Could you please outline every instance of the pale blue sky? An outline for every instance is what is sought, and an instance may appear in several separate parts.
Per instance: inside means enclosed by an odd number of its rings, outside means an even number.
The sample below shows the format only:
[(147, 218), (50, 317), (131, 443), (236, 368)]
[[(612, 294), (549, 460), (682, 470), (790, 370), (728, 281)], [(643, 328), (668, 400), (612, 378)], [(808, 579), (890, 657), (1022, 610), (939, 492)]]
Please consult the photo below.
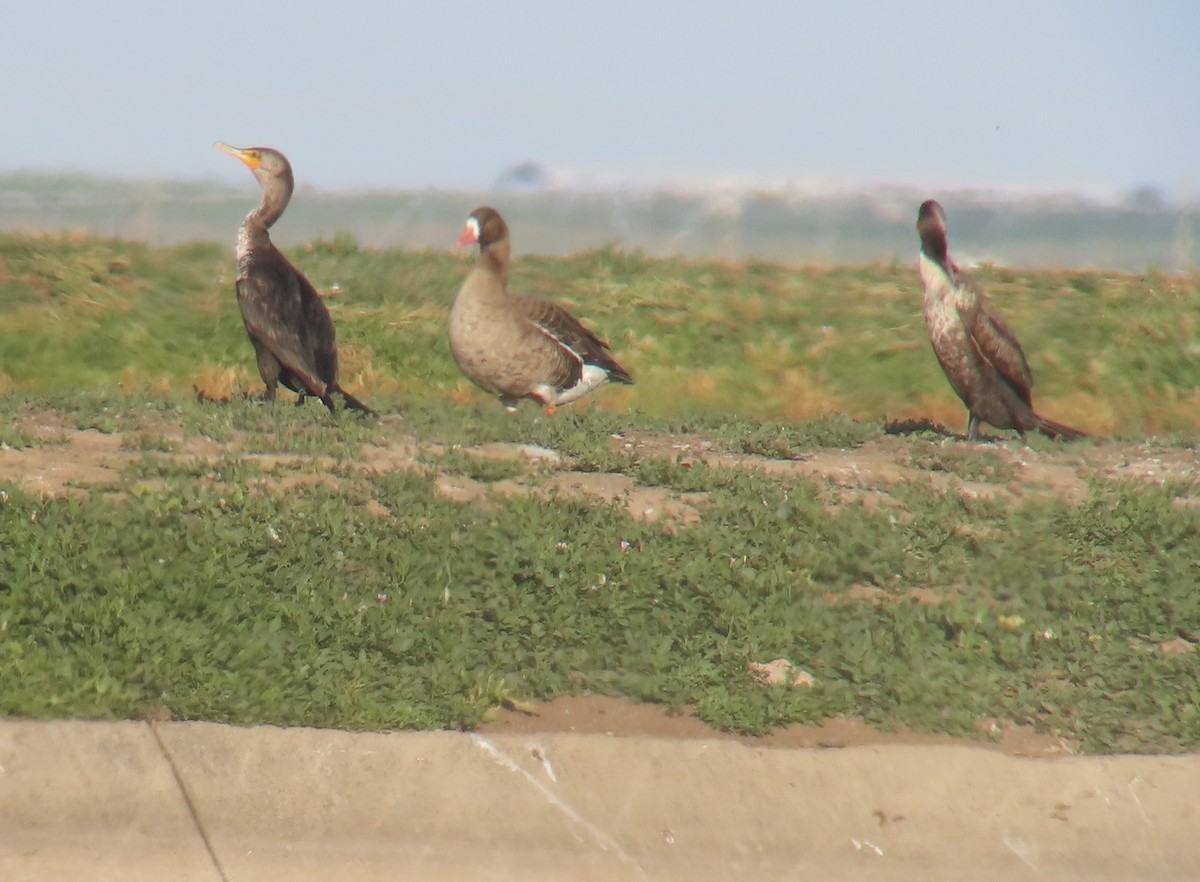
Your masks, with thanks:
[(1192, 0), (1028, 2), (811, 2), (807, 0), (534, 2), (299, 2), (208, 0), (85, 3), (43, 0), (8, 5), (3, 26), (0, 170), (38, 169), (244, 182), (245, 169), (212, 149), (212, 141), (277, 146), (290, 156), (300, 181), (323, 187), (485, 187), (511, 163), (532, 158), (549, 166), (641, 180), (716, 177), (1007, 189), (1117, 191), (1150, 183), (1175, 196), (1200, 186), (1200, 4)]

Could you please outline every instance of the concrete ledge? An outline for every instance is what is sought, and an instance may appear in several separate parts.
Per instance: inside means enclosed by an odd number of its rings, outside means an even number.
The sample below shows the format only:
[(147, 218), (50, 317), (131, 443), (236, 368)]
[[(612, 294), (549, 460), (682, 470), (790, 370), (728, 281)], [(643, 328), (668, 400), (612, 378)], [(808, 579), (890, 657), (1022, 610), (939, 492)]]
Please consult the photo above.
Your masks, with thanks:
[(157, 882), (166, 879), (194, 882), (220, 882), (221, 877), (207, 851), (169, 764), (152, 730), (144, 723), (0, 721), (0, 881), (31, 880)]
[(0, 722), (0, 880), (146, 879), (573, 880), (965, 879), (1148, 880), (1200, 878), (1200, 756), (1022, 759), (970, 747), (877, 746), (834, 750), (771, 750), (725, 740), (674, 740), (567, 734), (485, 736), (459, 733), (357, 734), (323, 730), (232, 727), (200, 723), (45, 723)]

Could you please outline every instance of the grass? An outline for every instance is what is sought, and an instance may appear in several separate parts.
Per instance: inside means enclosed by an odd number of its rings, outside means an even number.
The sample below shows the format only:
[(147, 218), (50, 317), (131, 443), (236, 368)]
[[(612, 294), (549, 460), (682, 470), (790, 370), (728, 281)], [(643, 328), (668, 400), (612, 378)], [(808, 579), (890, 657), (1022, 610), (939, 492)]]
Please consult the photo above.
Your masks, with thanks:
[[(609, 248), (564, 258), (518, 257), (513, 272), (517, 288), (561, 300), (608, 339), (639, 385), (604, 390), (593, 405), (617, 414), (629, 410), (664, 419), (811, 420), (839, 412), (857, 421), (927, 418), (961, 430), (966, 418), (932, 356), (920, 317), (920, 286), (910, 265), (806, 270), (759, 262), (655, 260)], [(260, 389), (233, 297), (233, 268), (226, 245), (199, 243), (166, 248), (92, 238), (0, 236), (0, 304), (7, 318), (0, 339), (0, 390), (43, 392), (78, 389), (101, 395), (145, 394), (154, 398), (187, 397), (199, 388), (221, 399)], [(1200, 426), (1200, 332), (1195, 307), (1200, 295), (1197, 277), (984, 269), (977, 276), (1022, 338), (1036, 376), (1036, 403), (1047, 415), (1101, 435), (1132, 437), (1196, 431)], [(447, 356), (444, 319), (469, 261), (465, 255), (359, 249), (351, 237), (339, 236), (291, 249), (291, 257), (324, 293), (338, 328), (343, 384), (382, 411), (401, 412), (417, 400), (483, 401)]]
[[(1095, 478), (1083, 503), (1035, 493), (1014, 502), (932, 489), (931, 474), (1006, 486), (1020, 477), (1009, 446), (960, 448), (937, 435), (885, 436), (884, 419), (930, 417), (960, 428), (964, 420), (921, 335), (916, 286), (909, 268), (867, 267), (816, 272), (771, 265), (657, 261), (612, 250), (518, 263), (521, 286), (568, 302), (607, 336), (640, 382), (545, 418), (532, 406), (513, 416), (464, 385), (444, 347), (444, 318), (465, 262), (443, 254), (363, 251), (344, 236), (296, 250), (295, 258), (323, 291), (333, 286), (346, 385), (390, 416), (378, 421), (244, 399), (258, 385), (232, 297), (227, 248), (200, 244), (164, 250), (97, 239), (0, 237), (0, 367), (0, 537), (0, 715), (129, 718), (167, 710), (177, 718), (379, 729), (477, 726), (497, 704), (588, 690), (685, 707), (718, 727), (749, 733), (846, 714), (876, 725), (981, 737), (982, 720), (1003, 719), (1063, 736), (1085, 751), (1175, 752), (1200, 748), (1200, 683), (1195, 652), (1171, 652), (1200, 638), (1200, 526), (1194, 486)], [(983, 275), (1032, 355), (1045, 410), (1056, 418), (1132, 438), (1172, 431), (1152, 446), (1168, 455), (1193, 450), (1196, 426), (1195, 279), (990, 271)], [(439, 475), (546, 488), (550, 467), (472, 453), (487, 441), (542, 445), (580, 472), (619, 473), (678, 494), (704, 493), (699, 523), (631, 520), (623, 504), (557, 492), (489, 496), (484, 504), (453, 502), (437, 491)], [(801, 460), (814, 451), (891, 444), (917, 477), (846, 498), (795, 472), (710, 466), (694, 457), (624, 453), (619, 435), (699, 436), (727, 454)], [(119, 438), (107, 463), (115, 477), (44, 497), (25, 492), (7, 464), (20, 455), (67, 461), (80, 431)], [(782, 656), (813, 673), (813, 689), (756, 686), (746, 666)], [(198, 404), (192, 387), (208, 384), (229, 402)], [(1033, 441), (1032, 457), (1065, 449)]]
[[(1101, 483), (1082, 506), (1043, 496), (1016, 506), (933, 493), (916, 481), (893, 488), (902, 512), (859, 504), (829, 506), (819, 483), (758, 472), (617, 455), (621, 470), (648, 484), (707, 495), (702, 522), (685, 528), (630, 520), (620, 506), (572, 497), (492, 497), (486, 506), (449, 502), (434, 490), (438, 472), (492, 481), (518, 476), (511, 463), (492, 464), (454, 449), (416, 469), (363, 468), (359, 452), (388, 446), (395, 425), (314, 418), (319, 412), (240, 401), (223, 406), (159, 403), (161, 431), (131, 445), (119, 481), (81, 496), (38, 499), (12, 488), (0, 508), (0, 583), (0, 713), (24, 716), (137, 717), (166, 707), (178, 718), (369, 728), (473, 727), (502, 699), (538, 700), (585, 689), (685, 707), (717, 726), (745, 732), (851, 714), (883, 726), (977, 736), (980, 719), (1001, 718), (1058, 733), (1090, 751), (1178, 751), (1200, 744), (1200, 696), (1193, 655), (1172, 656), (1158, 648), (1200, 620), (1200, 600), (1193, 589), (1198, 546), (1196, 509), (1174, 504), (1179, 487)], [(480, 411), (474, 440), (539, 435), (569, 458), (595, 462), (594, 431), (612, 417), (584, 410), (526, 423)], [(817, 677), (813, 689), (760, 688), (746, 671), (749, 662), (788, 657)], [(51, 404), (69, 428), (101, 423), (88, 405), (9, 397), (6, 423)], [(180, 438), (205, 439), (213, 434), (231, 439), (216, 461), (179, 456)], [(441, 444), (442, 409), (415, 408), (418, 443)], [(144, 404), (105, 404), (112, 427), (147, 419)], [(706, 428), (714, 443), (736, 449), (744, 426), (738, 420)], [(967, 460), (950, 460), (977, 478), (1004, 478)], [(853, 587), (875, 586), (871, 602), (854, 598)], [(919, 442), (935, 466), (936, 443)]]
[(909, 458), (910, 464), (926, 471), (938, 471), (952, 474), (965, 481), (976, 481), (1004, 483), (1013, 479), (1016, 475), (1016, 467), (994, 454), (955, 450), (951, 448), (917, 448), (911, 450)]

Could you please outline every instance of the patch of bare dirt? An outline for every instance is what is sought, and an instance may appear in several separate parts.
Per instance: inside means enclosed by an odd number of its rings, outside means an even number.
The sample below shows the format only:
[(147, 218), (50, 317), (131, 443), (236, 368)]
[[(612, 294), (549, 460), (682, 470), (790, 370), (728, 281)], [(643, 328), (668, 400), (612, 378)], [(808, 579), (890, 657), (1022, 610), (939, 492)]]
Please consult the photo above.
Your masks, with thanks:
[(556, 698), (551, 702), (525, 709), (502, 708), (479, 729), (486, 734), (499, 733), (533, 734), (556, 733), (599, 734), (617, 737), (641, 736), (668, 739), (727, 739), (753, 746), (783, 748), (842, 748), (869, 745), (967, 745), (1021, 756), (1051, 758), (1071, 755), (1072, 747), (1061, 739), (1025, 728), (988, 720), (979, 721), (980, 737), (976, 739), (955, 738), (947, 735), (918, 733), (902, 728), (892, 732), (880, 732), (861, 720), (840, 718), (827, 720), (816, 726), (792, 725), (778, 729), (765, 736), (744, 736), (714, 728), (695, 717), (686, 709), (676, 712), (658, 705), (638, 704), (607, 696), (581, 695)]
[[(953, 492), (969, 498), (993, 498), (1012, 503), (1043, 493), (1079, 503), (1088, 497), (1090, 480), (1137, 481), (1180, 487), (1177, 505), (1200, 505), (1200, 453), (1194, 450), (1127, 444), (1062, 445), (1059, 449), (1035, 451), (1014, 440), (987, 443), (948, 438), (937, 443), (892, 434), (852, 449), (821, 449), (789, 459), (732, 453), (705, 436), (630, 432), (612, 442), (629, 457), (665, 458), (684, 466), (701, 463), (712, 467), (757, 469), (769, 474), (819, 481), (831, 505), (861, 504), (874, 508), (902, 508), (889, 491), (900, 483), (923, 482), (938, 492)], [(184, 437), (179, 425), (142, 425), (140, 432), (160, 436), (172, 445), (171, 451), (145, 451), (122, 434), (66, 428), (56, 413), (48, 412), (25, 418), (19, 428), (39, 441), (38, 446), (0, 450), (0, 481), (34, 494), (54, 496), (117, 483), (124, 467), (146, 455), (214, 462), (230, 455), (255, 459), (284, 492), (297, 484), (336, 481), (331, 477), (297, 476), (292, 466), (311, 457), (245, 453), (240, 435), (225, 443), (202, 437)], [(438, 475), (437, 492), (457, 502), (486, 505), (490, 496), (579, 496), (622, 505), (632, 518), (686, 526), (702, 518), (708, 494), (679, 492), (641, 484), (626, 475), (571, 471), (569, 459), (537, 445), (490, 442), (464, 451), (478, 459), (523, 462), (527, 469), (516, 477), (485, 483), (452, 472)], [(428, 464), (447, 448), (397, 431), (386, 444), (365, 445), (357, 461), (358, 467), (380, 473), (398, 470), (437, 471)]]
[(61, 445), (0, 451), (0, 482), (15, 484), (26, 492), (37, 495), (58, 496), (71, 492), (85, 492), (80, 487), (112, 484), (120, 478), (121, 442), (120, 437), (93, 430), (71, 432), (58, 436), (66, 440)]
[[(855, 448), (818, 450), (786, 460), (724, 451), (710, 439), (699, 436), (628, 433), (618, 443), (629, 456), (659, 456), (684, 465), (698, 463), (714, 467), (759, 469), (765, 473), (816, 479), (832, 490), (841, 490), (840, 502), (860, 500), (871, 506), (894, 505), (887, 488), (903, 482), (927, 482), (937, 492), (953, 492), (971, 498), (996, 498), (1013, 503), (1035, 495), (1053, 495), (1078, 504), (1088, 497), (1090, 480), (1143, 481), (1161, 486), (1170, 482), (1182, 486), (1180, 504), (1194, 504), (1200, 494), (1200, 450), (1161, 449), (1145, 444), (1061, 445), (1061, 449), (1036, 451), (1017, 441), (973, 442), (953, 438), (932, 442), (891, 435)], [(1015, 475), (1010, 479), (992, 481), (958, 475), (953, 468), (942, 470), (925, 468), (913, 463), (911, 454), (916, 445), (933, 451), (945, 450), (960, 458), (993, 459)]]
[(705, 493), (677, 493), (663, 488), (640, 485), (630, 477), (620, 474), (562, 471), (536, 478), (505, 479), (493, 482), (483, 482), (461, 475), (439, 474), (435, 482), (436, 492), (451, 501), (487, 505), (492, 495), (523, 497), (584, 496), (601, 502), (621, 505), (632, 519), (653, 522), (664, 520), (673, 525), (687, 525), (699, 522), (701, 509), (709, 496)]

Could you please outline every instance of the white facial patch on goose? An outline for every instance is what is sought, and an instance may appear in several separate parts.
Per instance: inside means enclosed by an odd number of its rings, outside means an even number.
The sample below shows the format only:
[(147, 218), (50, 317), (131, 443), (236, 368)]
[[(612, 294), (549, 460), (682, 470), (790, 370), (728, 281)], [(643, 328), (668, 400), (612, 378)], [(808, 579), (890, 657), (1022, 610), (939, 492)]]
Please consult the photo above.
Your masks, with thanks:
[(466, 229), (470, 231), (471, 235), (471, 241), (479, 241), (481, 233), (479, 223), (477, 218), (473, 216), (469, 216), (466, 222)]

